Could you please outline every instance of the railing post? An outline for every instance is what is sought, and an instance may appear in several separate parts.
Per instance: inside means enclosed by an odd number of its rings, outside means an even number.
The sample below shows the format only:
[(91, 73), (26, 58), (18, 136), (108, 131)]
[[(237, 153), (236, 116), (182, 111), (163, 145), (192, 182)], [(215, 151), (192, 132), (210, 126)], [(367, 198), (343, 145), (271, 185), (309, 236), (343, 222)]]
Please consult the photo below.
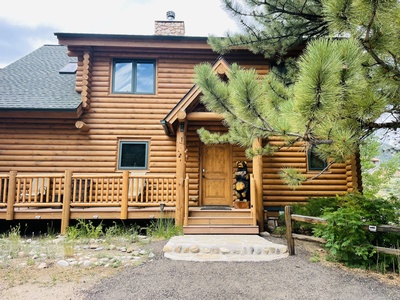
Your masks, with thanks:
[(65, 172), (64, 193), (62, 209), (61, 231), (61, 234), (65, 236), (67, 229), (69, 225), (70, 217), (70, 205), (71, 201), (72, 177), (73, 172), (70, 170), (66, 170)]
[(257, 224), (257, 217), (255, 200), (256, 196), (256, 191), (254, 179), (254, 175), (252, 174), (250, 174), (250, 205), (251, 213), (253, 221), (253, 225), (256, 226)]
[(185, 202), (184, 211), (184, 226), (186, 226), (188, 225), (189, 209), (189, 178), (188, 174), (186, 174), (185, 183), (185, 199), (184, 204)]
[(17, 171), (10, 171), (8, 184), (7, 205), (6, 220), (13, 220), (14, 218), (14, 206), (16, 194), (16, 181)]
[(285, 213), (286, 233), (287, 243), (288, 247), (289, 255), (295, 255), (295, 249), (294, 240), (292, 234), (292, 220), (291, 216), (293, 209), (293, 207), (291, 206), (285, 206)]
[(126, 220), (128, 217), (128, 199), (129, 179), (129, 171), (125, 170), (124, 172), (123, 170), (122, 187), (122, 192), (121, 211), (121, 220)]

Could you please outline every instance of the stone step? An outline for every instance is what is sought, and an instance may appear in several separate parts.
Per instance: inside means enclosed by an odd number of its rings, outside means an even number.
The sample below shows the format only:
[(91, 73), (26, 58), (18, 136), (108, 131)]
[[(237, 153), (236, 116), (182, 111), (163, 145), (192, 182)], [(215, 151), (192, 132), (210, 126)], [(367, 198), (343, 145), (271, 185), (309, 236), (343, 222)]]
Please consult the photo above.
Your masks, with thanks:
[(185, 235), (183, 236), (176, 236), (170, 239), (164, 247), (163, 251), (165, 257), (176, 260), (205, 261), (269, 261), (288, 257), (287, 246), (273, 243), (264, 238), (257, 235)]

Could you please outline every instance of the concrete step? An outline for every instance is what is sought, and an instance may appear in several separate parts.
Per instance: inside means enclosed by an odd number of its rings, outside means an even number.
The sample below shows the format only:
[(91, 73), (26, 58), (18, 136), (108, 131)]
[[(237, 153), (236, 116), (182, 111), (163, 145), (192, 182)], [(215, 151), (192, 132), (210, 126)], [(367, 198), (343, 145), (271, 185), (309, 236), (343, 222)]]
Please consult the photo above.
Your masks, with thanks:
[(183, 233), (187, 235), (206, 234), (220, 234), (235, 235), (240, 234), (251, 235), (255, 235), (259, 233), (259, 227), (251, 225), (189, 225), (183, 227)]
[(257, 235), (185, 235), (183, 236), (176, 236), (171, 238), (164, 247), (163, 251), (165, 257), (176, 260), (199, 261), (268, 261), (285, 258), (288, 256), (287, 246), (270, 242), (267, 239)]

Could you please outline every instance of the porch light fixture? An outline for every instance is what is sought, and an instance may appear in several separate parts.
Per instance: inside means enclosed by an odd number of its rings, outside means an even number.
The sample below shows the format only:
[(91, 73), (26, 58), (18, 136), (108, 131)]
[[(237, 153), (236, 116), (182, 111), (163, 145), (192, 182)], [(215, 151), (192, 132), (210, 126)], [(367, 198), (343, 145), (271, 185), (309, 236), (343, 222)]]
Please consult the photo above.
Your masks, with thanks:
[(180, 122), (180, 132), (184, 132), (184, 126), (185, 126), (184, 122)]

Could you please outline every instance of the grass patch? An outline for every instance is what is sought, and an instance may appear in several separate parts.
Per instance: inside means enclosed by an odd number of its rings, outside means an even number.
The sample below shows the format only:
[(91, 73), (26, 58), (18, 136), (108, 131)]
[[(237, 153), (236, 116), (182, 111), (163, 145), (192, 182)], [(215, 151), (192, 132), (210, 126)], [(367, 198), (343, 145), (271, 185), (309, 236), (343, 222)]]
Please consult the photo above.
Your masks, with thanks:
[(168, 239), (174, 236), (180, 235), (184, 234), (182, 228), (175, 226), (175, 223), (173, 219), (167, 219), (161, 218), (154, 221), (152, 221), (149, 226), (147, 232), (148, 235), (152, 237), (157, 238)]

